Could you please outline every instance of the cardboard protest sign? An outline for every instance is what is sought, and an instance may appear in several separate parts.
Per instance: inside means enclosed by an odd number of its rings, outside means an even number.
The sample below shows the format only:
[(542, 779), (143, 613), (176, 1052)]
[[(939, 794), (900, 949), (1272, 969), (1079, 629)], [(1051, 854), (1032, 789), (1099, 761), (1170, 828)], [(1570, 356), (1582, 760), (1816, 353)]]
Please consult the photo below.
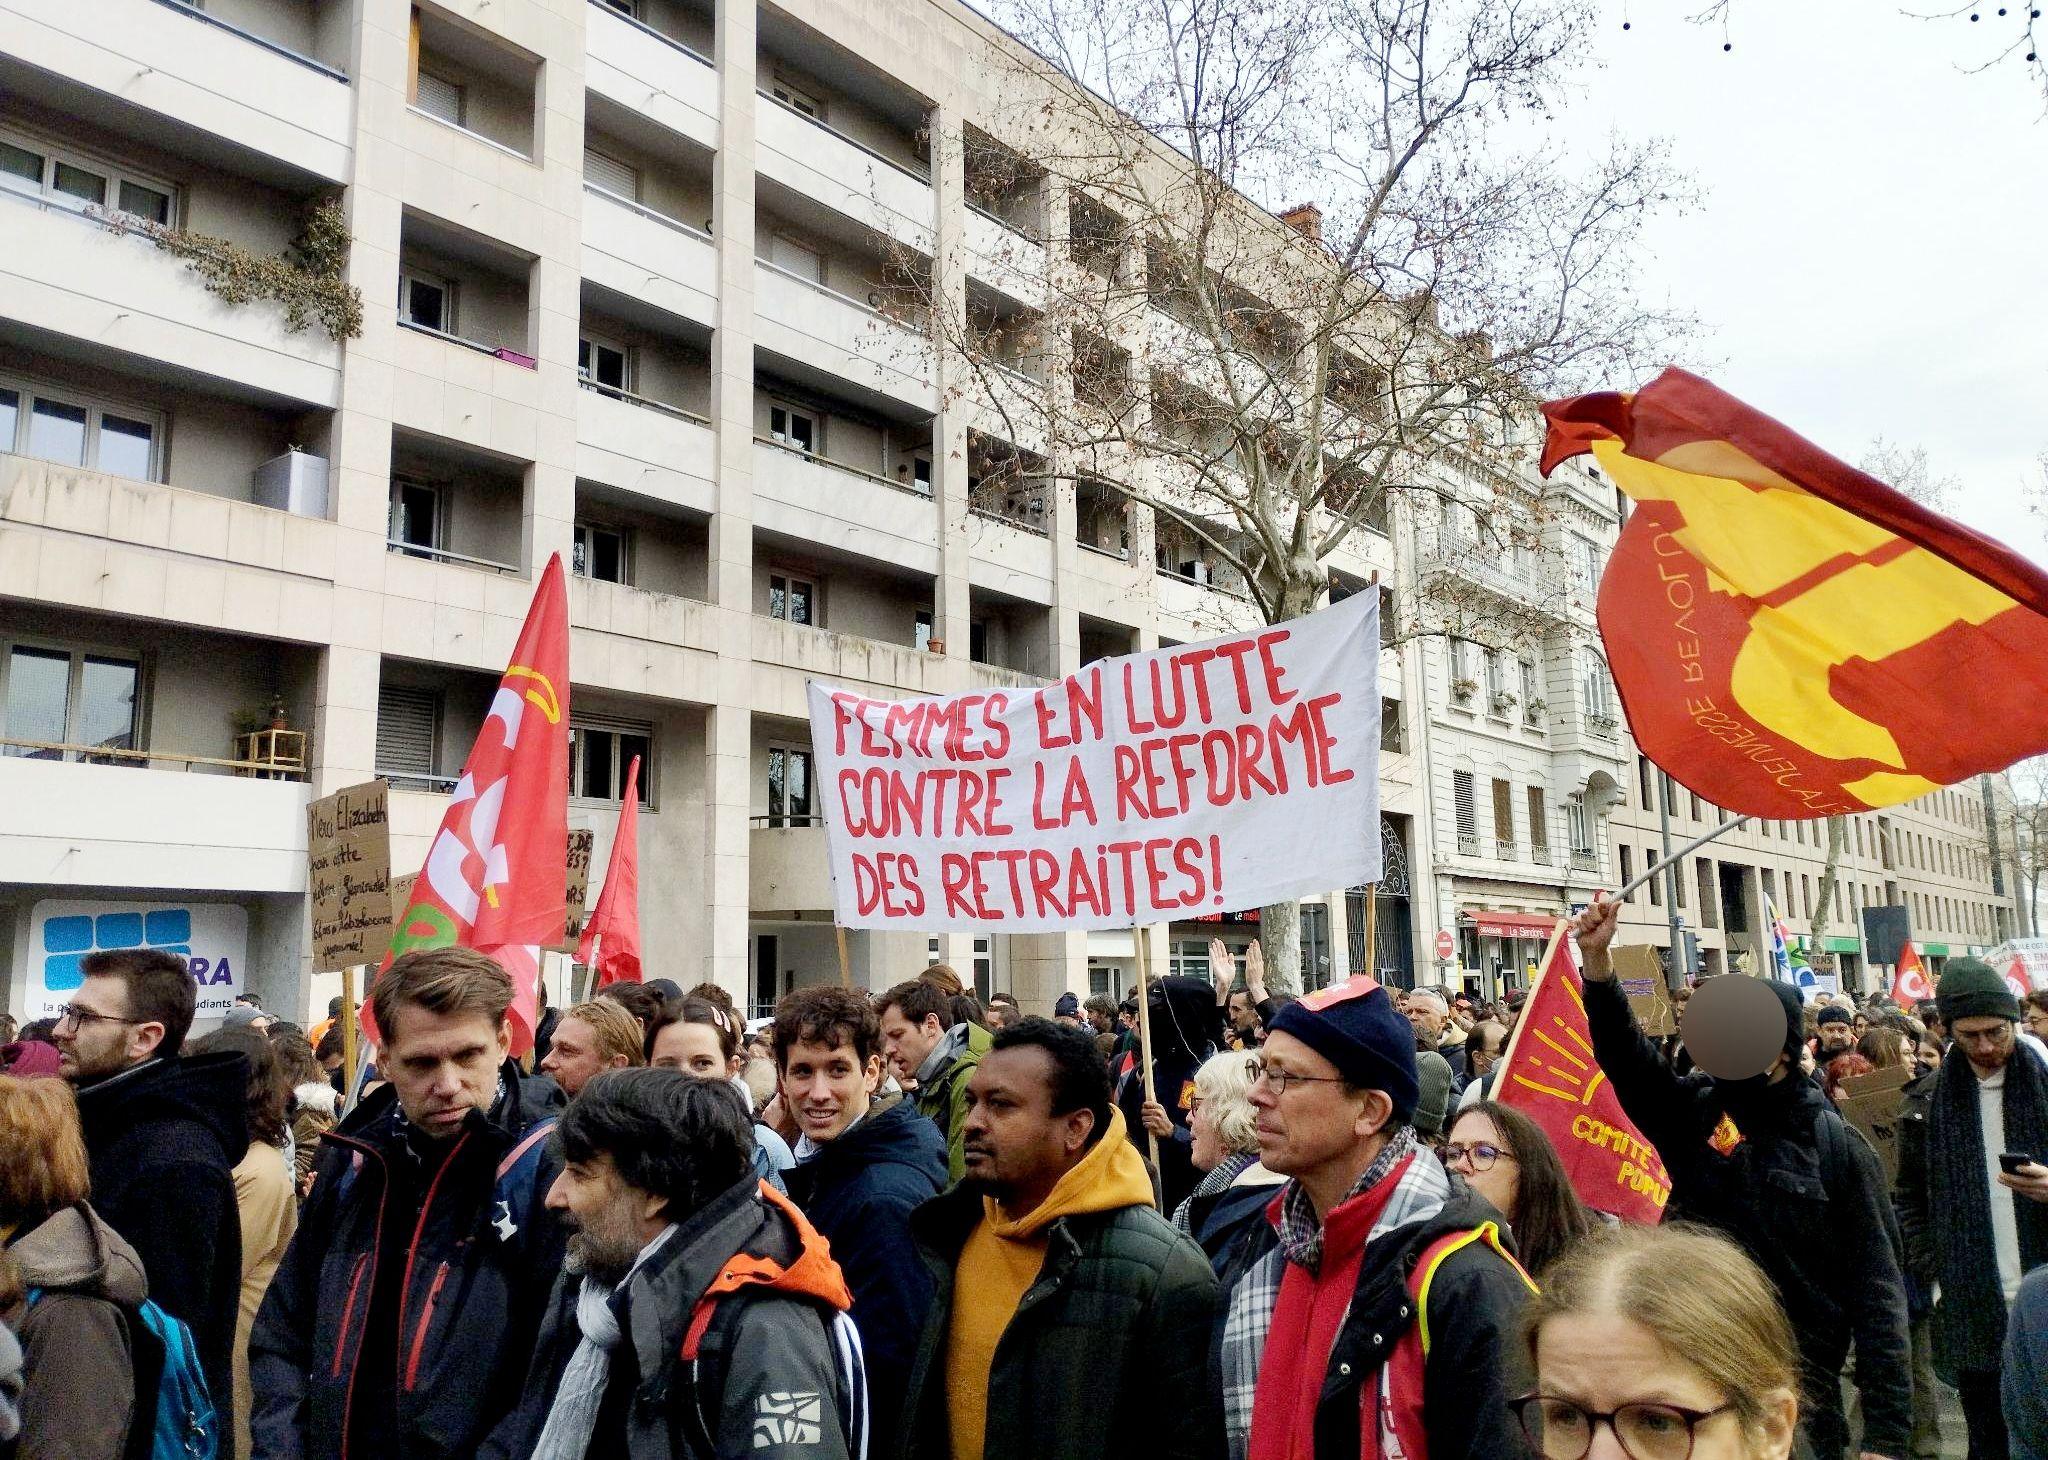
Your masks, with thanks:
[(387, 784), (379, 780), (344, 789), (309, 804), (307, 812), (313, 971), (330, 972), (380, 962), (389, 944), (392, 930)]
[(411, 893), (418, 874), (393, 875), (389, 883), (392, 931), (394, 935), (402, 923), (405, 911), (410, 905)]
[(594, 846), (594, 830), (587, 828), (569, 829), (567, 848), (567, 899), (565, 937), (561, 943), (553, 946), (552, 951), (574, 954), (588, 916), (588, 898), (589, 878)]
[(1207, 642), (1099, 661), (1049, 687), (890, 701), (814, 682), (810, 687), (812, 746), (824, 809), (838, 923), (847, 928), (1006, 931), (1123, 928), (1239, 908), (1380, 879), (1377, 769), (1379, 718), (1377, 594), (1362, 593), (1306, 618)]
[(1899, 1120), (1904, 1098), (1904, 1087), (1913, 1077), (1913, 1070), (1907, 1067), (1893, 1067), (1843, 1079), (1837, 1098), (1837, 1106), (1843, 1117), (1870, 1141), (1884, 1167), (1888, 1186), (1897, 1176)]
[(1651, 945), (1633, 944), (1613, 949), (1612, 960), (1616, 975), (1628, 997), (1629, 1004), (1645, 1033), (1653, 1037), (1664, 1037), (1677, 1032), (1676, 1012), (1669, 993), (1662, 961), (1657, 949)]

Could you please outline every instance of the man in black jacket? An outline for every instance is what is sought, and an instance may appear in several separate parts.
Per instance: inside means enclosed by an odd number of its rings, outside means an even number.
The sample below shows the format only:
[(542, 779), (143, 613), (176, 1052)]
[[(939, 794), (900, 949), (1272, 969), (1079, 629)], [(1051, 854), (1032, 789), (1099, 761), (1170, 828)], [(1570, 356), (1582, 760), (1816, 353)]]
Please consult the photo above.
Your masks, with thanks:
[(1802, 1428), (1819, 1460), (1840, 1460), (1849, 1439), (1839, 1385), (1852, 1345), (1864, 1419), (1861, 1455), (1904, 1460), (1911, 1437), (1911, 1380), (1900, 1240), (1878, 1157), (1797, 1068), (1805, 1034), (1799, 992), (1789, 984), (1768, 982), (1785, 1013), (1784, 1044), (1770, 1072), (1748, 1080), (1721, 1080), (1700, 1071), (1681, 1077), (1638, 1027), (1609, 959), (1619, 904), (1596, 902), (1574, 926), (1583, 961), (1584, 999), (1595, 1056), (1630, 1119), (1656, 1148), (1672, 1180), (1666, 1220), (1692, 1220), (1718, 1228), (1740, 1244), (1777, 1285), (1798, 1342), (1804, 1371)]
[(918, 1334), (932, 1295), (932, 1280), (907, 1239), (910, 1213), (946, 1185), (947, 1149), (936, 1125), (907, 1100), (878, 1110), (874, 1098), (881, 1076), (879, 1022), (868, 997), (851, 989), (827, 986), (796, 990), (777, 1005), (772, 1036), (782, 1095), (796, 1132), (796, 1165), (783, 1174), (790, 1195), (827, 1242), (852, 1291), (852, 1319), (861, 1336), (871, 1397), (870, 1454), (892, 1457), (901, 1402)]
[(196, 1008), (196, 986), (182, 958), (155, 949), (96, 952), (83, 961), (84, 978), (54, 1029), (62, 1076), (74, 1085), (89, 1159), (93, 1206), (105, 1222), (130, 1243), (142, 1261), (152, 1300), (191, 1327), (216, 1407), (224, 1414), (232, 1410), (232, 1356), (241, 1282), (240, 1229), (232, 1170), (247, 1150), (247, 1064), (240, 1054), (179, 1057)]
[(1115, 1093), (1129, 1138), (1142, 1154), (1149, 1154), (1148, 1134), (1157, 1138), (1158, 1168), (1164, 1209), (1171, 1212), (1192, 1190), (1199, 1176), (1191, 1166), (1192, 1136), (1189, 1123), (1195, 1073), (1220, 1047), (1223, 1013), (1208, 982), (1190, 977), (1170, 976), (1151, 981), (1148, 1010), (1153, 1066), (1154, 1109), (1147, 1113), (1143, 1072), (1134, 1061)]
[(255, 1460), (338, 1460), (345, 1456), (399, 1460), (522, 1459), (515, 1411), (548, 1296), (561, 1265), (566, 1232), (543, 1203), (561, 1164), (549, 1141), (562, 1095), (549, 1080), (525, 1078), (510, 1056), (512, 980), (488, 955), (460, 947), (406, 953), (378, 978), (370, 997), (379, 1034), (378, 1069), (389, 1082), (323, 1138), (311, 1196), (254, 1324), (250, 1347)]
[(918, 1208), (911, 1229), (937, 1286), (905, 1401), (905, 1460), (944, 1460), (969, 1454), (988, 1460), (1078, 1460), (1139, 1454), (1164, 1460), (1207, 1460), (1222, 1449), (1221, 1413), (1202, 1341), (1213, 1325), (1218, 1289), (1206, 1256), (1152, 1209), (1150, 1180), (1111, 1106), (1106, 1072), (1088, 1032), (1031, 1017), (1000, 1031), (969, 1082), (964, 1132), (967, 1172), (960, 1186)]

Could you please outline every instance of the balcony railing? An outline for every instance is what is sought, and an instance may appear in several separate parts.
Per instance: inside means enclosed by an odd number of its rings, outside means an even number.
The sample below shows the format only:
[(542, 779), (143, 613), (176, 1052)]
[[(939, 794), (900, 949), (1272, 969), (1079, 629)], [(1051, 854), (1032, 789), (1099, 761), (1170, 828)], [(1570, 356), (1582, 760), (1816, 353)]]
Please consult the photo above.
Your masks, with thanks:
[(1017, 514), (983, 506), (975, 506), (970, 509), (973, 516), (1002, 524), (1039, 537), (1050, 538), (1050, 528), (1042, 522), (1035, 522)]
[(757, 95), (765, 100), (880, 163), (920, 183), (930, 184), (929, 174), (925, 171), (893, 159), (815, 117), (775, 97), (768, 91), (757, 88)]
[(535, 162), (531, 153), (522, 151), (415, 105), (408, 104), (407, 110), (413, 115), (427, 119), (508, 156), (530, 164)]
[(605, 384), (586, 376), (579, 376), (579, 384), (582, 388), (603, 396), (655, 411), (707, 427), (711, 425), (710, 418), (670, 403), (642, 396), (622, 388)]
[[(714, 62), (685, 43), (632, 16), (626, 14), (605, 0), (590, 0), (600, 11), (613, 17), (707, 67), (715, 67)], [(165, 0), (166, 4), (175, 0)]]
[(1512, 861), (1517, 859), (1517, 853), (1518, 844), (1513, 840), (1495, 839), (1495, 854), (1498, 859), (1504, 861)]
[(534, 357), (507, 347), (490, 345), (455, 334), (418, 323), (400, 315), (397, 322), (401, 328), (425, 335), (532, 370), (537, 370), (537, 361)]
[(1471, 856), (1477, 856), (1479, 852), (1479, 840), (1476, 834), (1469, 834), (1460, 832), (1457, 837), (1457, 848), (1460, 855)]
[(750, 826), (755, 829), (780, 829), (822, 827), (826, 823), (822, 813), (765, 813), (750, 816)]
[(893, 479), (884, 475), (836, 461), (801, 447), (757, 433), (754, 438), (756, 443), (789, 454), (809, 463), (862, 478), (923, 499), (929, 499), (932, 495), (929, 483)]
[(1589, 849), (1574, 849), (1570, 855), (1570, 865), (1574, 870), (1598, 873), (1601, 869), (1598, 853)]
[(175, 767), (187, 771), (196, 768), (231, 771), (238, 775), (259, 776), (281, 779), (305, 779), (304, 769), (266, 760), (248, 760), (172, 751), (145, 750), (0, 737), (0, 754), (18, 758), (73, 762), (90, 764)]
[(224, 31), (285, 59), (346, 85), (349, 79), (345, 72), (307, 56), (207, 12), (188, 0), (156, 0), (159, 4), (203, 23)]
[[(613, 192), (586, 178), (584, 182), (585, 191), (599, 196), (652, 222), (707, 242), (715, 241), (709, 231), (653, 209)], [(604, 0), (592, 0), (592, 3), (602, 4)]]
[(387, 538), (387, 550), (393, 553), (491, 570), (500, 573), (516, 575), (522, 571), (518, 566), (484, 558), (471, 556), (440, 548), (411, 543), (403, 540)]
[(402, 770), (380, 769), (376, 771), (376, 777), (388, 781), (391, 789), (436, 794), (451, 794), (459, 783), (459, 777), (425, 774)]
[(1618, 722), (1614, 717), (1595, 713), (1588, 713), (1584, 719), (1590, 733), (1597, 738), (1608, 740), (1618, 739)]

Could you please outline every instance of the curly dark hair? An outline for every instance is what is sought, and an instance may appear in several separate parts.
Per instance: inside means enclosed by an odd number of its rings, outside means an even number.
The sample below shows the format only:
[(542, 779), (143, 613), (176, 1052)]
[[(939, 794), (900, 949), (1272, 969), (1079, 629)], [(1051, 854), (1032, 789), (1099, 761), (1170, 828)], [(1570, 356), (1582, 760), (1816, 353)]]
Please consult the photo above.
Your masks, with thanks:
[(1051, 1111), (1055, 1116), (1086, 1109), (1094, 1119), (1087, 1143), (1092, 1146), (1109, 1127), (1110, 1081), (1093, 1032), (1034, 1015), (1016, 1020), (995, 1033), (989, 1053), (1020, 1048), (1041, 1048), (1052, 1064)]
[(817, 1043), (834, 1050), (850, 1043), (857, 1061), (864, 1068), (879, 1049), (879, 1021), (870, 997), (854, 989), (828, 985), (793, 990), (777, 1003), (772, 1030), (772, 1044), (778, 1068), (786, 1068), (789, 1052), (797, 1043)]
[(247, 1063), (246, 1120), (250, 1142), (280, 1147), (284, 1142), (292, 1088), (269, 1040), (261, 1033), (245, 1026), (219, 1029), (190, 1044), (185, 1051), (188, 1056), (224, 1053), (242, 1054)]

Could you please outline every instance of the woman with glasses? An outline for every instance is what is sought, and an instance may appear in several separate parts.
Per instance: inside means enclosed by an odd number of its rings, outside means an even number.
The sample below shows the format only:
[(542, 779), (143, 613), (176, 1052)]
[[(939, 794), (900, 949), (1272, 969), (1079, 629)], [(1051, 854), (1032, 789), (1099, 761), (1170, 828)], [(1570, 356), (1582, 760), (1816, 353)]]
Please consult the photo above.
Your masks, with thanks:
[(1598, 1221), (1579, 1199), (1548, 1136), (1522, 1112), (1491, 1101), (1480, 1101), (1460, 1112), (1441, 1153), (1444, 1163), (1507, 1218), (1519, 1258), (1528, 1272), (1539, 1278), (1552, 1262), (1598, 1226)]
[(1511, 1402), (1537, 1456), (1549, 1460), (1786, 1460), (1793, 1452), (1798, 1415), (1797, 1360), (1791, 1329), (1768, 1278), (1732, 1242), (1706, 1229), (1681, 1224), (1654, 1228), (1624, 1226), (1591, 1234), (1551, 1269), (1525, 1317), (1525, 1338), (1536, 1379), (1534, 1391)]
[(1255, 1111), (1248, 1099), (1260, 1061), (1237, 1050), (1211, 1056), (1196, 1072), (1189, 1111), (1192, 1167), (1201, 1175), (1192, 1193), (1172, 1211), (1173, 1225), (1203, 1247), (1226, 1294), (1252, 1258), (1270, 1246), (1254, 1240), (1276, 1189), (1286, 1179), (1260, 1165)]

